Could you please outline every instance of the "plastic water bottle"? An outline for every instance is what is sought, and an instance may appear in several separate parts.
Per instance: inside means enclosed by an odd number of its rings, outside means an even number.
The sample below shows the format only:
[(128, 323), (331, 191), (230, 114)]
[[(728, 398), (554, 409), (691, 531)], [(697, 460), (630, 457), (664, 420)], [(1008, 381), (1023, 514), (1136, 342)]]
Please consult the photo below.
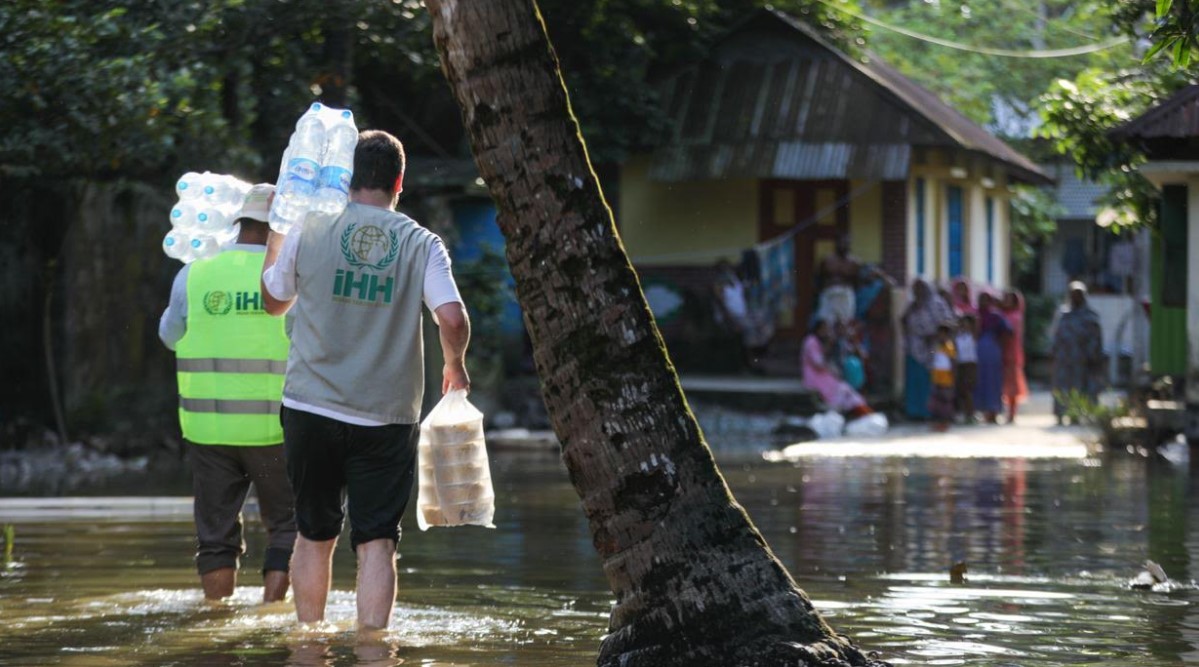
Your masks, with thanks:
[(222, 209), (214, 206), (206, 206), (196, 212), (196, 227), (198, 230), (208, 234), (217, 234), (230, 224), (231, 221), (229, 213)]
[(240, 229), (234, 219), (252, 185), (230, 175), (206, 173), (188, 172), (176, 182), (176, 191), (180, 198), (172, 208), (169, 218), (173, 228), (163, 240), (163, 250), (167, 256), (185, 263), (212, 256), (235, 241)]
[(196, 228), (198, 226), (197, 215), (198, 211), (192, 203), (185, 201), (181, 201), (170, 211), (170, 220), (172, 227), (178, 230), (187, 230)]
[(348, 201), (348, 196), (352, 173), (354, 153), (358, 140), (358, 132), (353, 122), (352, 112), (345, 110), (338, 115), (338, 122), (327, 131), (328, 142), (324, 162), (320, 172), (319, 187), (314, 197), (314, 208), (323, 214), (332, 215), (340, 213)]
[(325, 128), (319, 116), (322, 107), (319, 103), (313, 105), (298, 121), (288, 149), (291, 154), (277, 188), (273, 208), (277, 208), (279, 217), (293, 224), (299, 221), (311, 206), (311, 197), (315, 193), (325, 146)]
[(185, 233), (176, 228), (168, 232), (163, 241), (163, 250), (168, 257), (186, 262), (189, 260), (184, 258), (190, 254), (190, 237)]
[(201, 185), (202, 175), (196, 172), (187, 172), (177, 181), (176, 188), (176, 193), (181, 201), (188, 201), (198, 199), (202, 194), (202, 186)]
[(192, 260), (205, 259), (216, 255), (220, 250), (220, 244), (213, 236), (207, 235), (193, 237), (190, 241), (189, 244), (191, 250)]
[(202, 187), (204, 201), (211, 207), (220, 208), (239, 208), (245, 193), (237, 185), (237, 180), (221, 175), (217, 175)]

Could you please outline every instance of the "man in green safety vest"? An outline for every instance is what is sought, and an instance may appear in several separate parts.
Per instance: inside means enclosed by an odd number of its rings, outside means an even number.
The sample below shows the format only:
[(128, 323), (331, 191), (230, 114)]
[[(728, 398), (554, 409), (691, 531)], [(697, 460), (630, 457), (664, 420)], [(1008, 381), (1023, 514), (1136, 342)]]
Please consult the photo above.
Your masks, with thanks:
[(214, 257), (184, 265), (174, 280), (169, 304), (160, 321), (159, 336), (167, 347), (176, 351), (180, 423), (192, 471), (198, 550), (195, 559), (206, 599), (226, 598), (234, 593), (238, 563), (245, 550), (240, 513), (251, 484), (255, 487), (261, 519), (268, 534), (263, 567), (265, 603), (282, 600), (288, 589), (290, 560), (296, 534), (293, 492), (286, 472), (279, 409), (289, 344), (282, 319), (269, 316), (264, 310), (259, 285), (269, 227), (266, 223), (274, 186), (262, 183), (251, 188), (237, 216), (240, 227), (237, 242)]

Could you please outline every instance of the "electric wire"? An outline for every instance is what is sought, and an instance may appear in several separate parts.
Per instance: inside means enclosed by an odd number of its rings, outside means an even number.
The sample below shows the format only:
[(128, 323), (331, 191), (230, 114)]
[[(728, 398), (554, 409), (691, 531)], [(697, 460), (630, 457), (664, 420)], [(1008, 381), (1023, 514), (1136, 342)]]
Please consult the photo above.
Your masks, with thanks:
[(936, 37), (891, 24), (850, 9), (840, 6), (829, 0), (816, 0), (820, 3), (832, 9), (880, 28), (915, 39), (947, 48), (984, 55), (1013, 58), (1044, 59), (1070, 57), (1090, 54), (1116, 47), (1128, 42), (1129, 37), (1118, 37), (1094, 44), (1068, 48), (1037, 50), (1017, 50), (969, 45)]

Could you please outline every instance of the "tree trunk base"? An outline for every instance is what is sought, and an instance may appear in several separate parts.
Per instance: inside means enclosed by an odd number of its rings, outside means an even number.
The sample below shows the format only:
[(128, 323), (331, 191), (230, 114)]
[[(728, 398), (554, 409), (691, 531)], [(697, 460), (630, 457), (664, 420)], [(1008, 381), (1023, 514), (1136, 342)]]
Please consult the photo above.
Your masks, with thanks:
[(834, 667), (890, 667), (889, 663), (879, 659), (876, 653), (864, 654), (851, 644), (847, 638), (841, 637), (841, 643), (821, 642), (807, 645), (779, 638), (765, 639), (737, 645), (696, 645), (685, 651), (673, 651), (666, 647), (656, 647), (620, 653), (603, 649), (597, 663), (598, 667)]

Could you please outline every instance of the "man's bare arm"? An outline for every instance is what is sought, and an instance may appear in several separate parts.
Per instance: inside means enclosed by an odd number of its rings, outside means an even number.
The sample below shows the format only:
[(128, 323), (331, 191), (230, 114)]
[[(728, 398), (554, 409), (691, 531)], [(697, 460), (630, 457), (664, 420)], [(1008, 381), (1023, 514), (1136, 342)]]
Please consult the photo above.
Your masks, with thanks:
[(451, 390), (470, 388), (470, 380), (465, 365), (465, 354), (470, 340), (470, 322), (463, 304), (456, 302), (450, 302), (437, 307), (434, 312), (439, 326), (439, 332), (445, 363), (443, 370), (443, 394)]
[[(285, 300), (276, 299), (267, 288), (264, 281), (260, 279), (260, 287), (266, 312), (271, 315), (278, 316), (284, 315), (296, 301), (295, 297)], [(274, 265), (285, 237), (272, 231), (269, 235), (266, 248), (263, 269), (263, 274)]]

